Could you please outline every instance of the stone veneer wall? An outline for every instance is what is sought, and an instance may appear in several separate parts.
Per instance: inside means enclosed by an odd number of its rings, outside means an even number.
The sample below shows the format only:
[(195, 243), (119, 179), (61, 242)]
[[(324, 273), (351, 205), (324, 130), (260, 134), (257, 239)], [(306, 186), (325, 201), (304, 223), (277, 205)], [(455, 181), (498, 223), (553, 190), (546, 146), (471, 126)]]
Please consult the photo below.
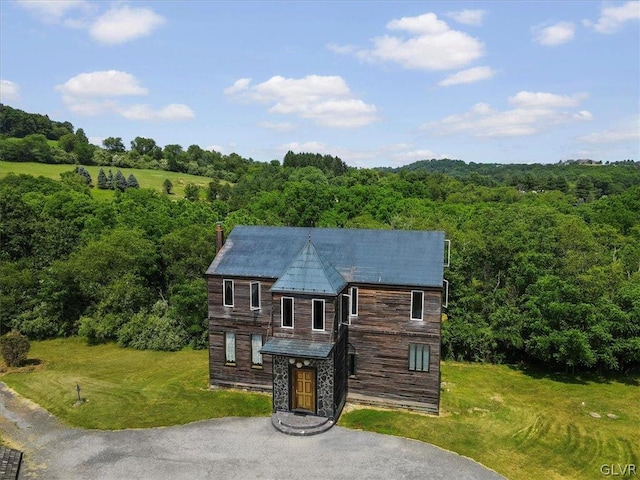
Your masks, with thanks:
[[(308, 367), (316, 368), (316, 386), (317, 392), (316, 396), (317, 414), (319, 416), (330, 418), (334, 418), (335, 414), (333, 402), (334, 394), (334, 380), (333, 376), (334, 366), (333, 354), (328, 359), (307, 359), (309, 363)], [(273, 361), (273, 402), (274, 410), (279, 411), (290, 411), (289, 390), (289, 374), (291, 365), (288, 357), (278, 356), (274, 356)], [(303, 361), (304, 359), (296, 359), (296, 361)]]

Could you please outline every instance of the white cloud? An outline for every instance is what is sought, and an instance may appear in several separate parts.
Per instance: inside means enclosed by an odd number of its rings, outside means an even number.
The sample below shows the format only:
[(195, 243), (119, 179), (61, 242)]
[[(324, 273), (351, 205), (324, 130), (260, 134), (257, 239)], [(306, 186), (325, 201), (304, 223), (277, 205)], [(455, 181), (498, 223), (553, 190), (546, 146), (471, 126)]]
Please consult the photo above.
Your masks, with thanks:
[(261, 122), (257, 125), (266, 129), (271, 130), (282, 133), (291, 131), (296, 127), (292, 123), (288, 122), (281, 122), (277, 123), (271, 122)]
[(465, 9), (460, 11), (451, 11), (446, 13), (445, 15), (450, 18), (457, 22), (462, 24), (474, 26), (478, 26), (482, 25), (484, 18), (486, 12), (478, 9), (474, 10)]
[(213, 151), (224, 154), (224, 153), (226, 150), (223, 146), (215, 144), (205, 147), (205, 150), (212, 151)]
[(508, 101), (514, 108), (502, 111), (497, 110), (485, 103), (477, 103), (466, 113), (451, 115), (440, 120), (423, 125), (421, 129), (433, 131), (441, 135), (461, 133), (468, 133), (476, 137), (485, 138), (526, 136), (538, 134), (560, 124), (588, 121), (592, 119), (591, 113), (585, 110), (575, 111), (559, 110), (568, 107), (576, 107), (585, 96), (581, 94), (566, 96), (540, 92), (536, 93), (523, 91), (509, 98)]
[(535, 107), (546, 108), (569, 107), (577, 106), (582, 101), (588, 96), (583, 93), (575, 94), (571, 96), (551, 94), (552, 93), (522, 91), (513, 96), (508, 98), (509, 103), (518, 107)]
[(233, 95), (243, 91), (247, 89), (249, 84), (250, 84), (251, 80), (250, 78), (242, 78), (235, 81), (233, 85), (224, 89), (224, 93), (227, 95)]
[(448, 76), (437, 84), (441, 86), (448, 86), (452, 85), (473, 83), (479, 81), (492, 78), (495, 74), (494, 70), (487, 66), (481, 66), (468, 69), (457, 72)]
[(484, 55), (484, 45), (476, 39), (461, 31), (453, 30), (433, 13), (429, 13), (413, 17), (404, 17), (390, 21), (387, 25), (387, 29), (408, 33), (409, 37), (388, 35), (373, 38), (373, 48), (368, 49), (330, 44), (329, 48), (336, 53), (350, 53), (363, 60), (373, 62), (387, 62), (396, 63), (407, 69), (412, 69), (432, 71), (446, 70), (463, 67)]
[(2, 103), (19, 101), (21, 97), (20, 92), (20, 87), (17, 83), (7, 80), (0, 80), (0, 102)]
[(559, 22), (555, 24), (546, 26), (540, 25), (532, 27), (533, 39), (536, 43), (547, 46), (556, 46), (567, 42), (573, 39), (575, 34), (575, 25), (571, 22)]
[(154, 109), (146, 104), (136, 104), (117, 108), (117, 111), (124, 117), (131, 120), (135, 120), (170, 121), (174, 121), (187, 120), (195, 117), (194, 113), (187, 105), (181, 104), (171, 104), (159, 109)]
[(148, 89), (141, 87), (138, 80), (132, 75), (125, 72), (114, 70), (107, 71), (97, 71), (89, 73), (83, 73), (73, 77), (63, 84), (55, 86), (56, 89), (66, 95), (76, 97), (113, 97), (129, 95), (147, 95)]
[(83, 0), (17, 0), (17, 4), (28, 10), (41, 21), (45, 23), (56, 23), (61, 22), (63, 18), (70, 12), (74, 10), (87, 10), (90, 8), (88, 3)]
[(624, 23), (640, 19), (640, 1), (629, 1), (619, 6), (605, 6), (601, 8), (600, 16), (595, 24), (589, 20), (582, 21), (586, 26), (594, 28), (597, 32), (605, 34), (614, 33), (623, 27)]
[(122, 103), (121, 97), (144, 96), (149, 93), (148, 88), (142, 87), (136, 77), (126, 72), (113, 70), (84, 73), (77, 75), (66, 82), (55, 87), (63, 96), (63, 101), (70, 110), (79, 115), (89, 116), (110, 113), (115, 113), (131, 120), (149, 120), (160, 121), (185, 120), (193, 118), (195, 114), (187, 105), (173, 103), (158, 109), (154, 109), (147, 104), (136, 104), (126, 105)]
[(303, 78), (297, 79), (275, 76), (260, 84), (250, 87), (248, 79), (241, 79), (223, 91), (228, 95), (235, 96), (248, 102), (270, 105), (269, 112), (280, 114), (291, 114), (314, 121), (317, 125), (341, 128), (348, 128), (364, 126), (372, 123), (378, 120), (376, 107), (354, 97), (345, 81), (340, 76), (327, 76), (309, 75)]
[(89, 30), (91, 36), (101, 43), (111, 45), (121, 44), (150, 34), (156, 28), (165, 23), (165, 19), (148, 8), (131, 8), (125, 5), (115, 7), (111, 9), (96, 20), (91, 26)]
[(636, 126), (636, 129), (607, 130), (599, 132), (595, 132), (578, 138), (580, 141), (591, 144), (606, 143), (629, 142), (640, 142), (640, 127)]

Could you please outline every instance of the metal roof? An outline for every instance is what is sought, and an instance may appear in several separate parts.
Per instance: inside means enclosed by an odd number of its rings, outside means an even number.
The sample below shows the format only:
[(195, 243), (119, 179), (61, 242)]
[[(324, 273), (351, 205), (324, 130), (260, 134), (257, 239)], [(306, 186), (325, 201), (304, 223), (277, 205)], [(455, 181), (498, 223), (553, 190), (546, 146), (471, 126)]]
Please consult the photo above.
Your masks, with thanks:
[(296, 357), (303, 357), (321, 359), (327, 358), (333, 349), (333, 344), (316, 342), (287, 338), (272, 337), (264, 344), (260, 351), (261, 354), (280, 355)]
[(236, 226), (207, 271), (207, 275), (235, 276), (278, 279), (301, 251), (310, 237), (318, 255), (335, 268), (347, 283), (353, 283), (425, 287), (442, 287), (444, 255), (444, 232), (436, 231), (383, 230), (322, 228), (244, 226)]
[(279, 292), (318, 293), (336, 295), (344, 288), (346, 282), (337, 270), (325, 259), (319, 255), (312, 242), (310, 237), (306, 244), (298, 254), (279, 277), (272, 287), (270, 291)]

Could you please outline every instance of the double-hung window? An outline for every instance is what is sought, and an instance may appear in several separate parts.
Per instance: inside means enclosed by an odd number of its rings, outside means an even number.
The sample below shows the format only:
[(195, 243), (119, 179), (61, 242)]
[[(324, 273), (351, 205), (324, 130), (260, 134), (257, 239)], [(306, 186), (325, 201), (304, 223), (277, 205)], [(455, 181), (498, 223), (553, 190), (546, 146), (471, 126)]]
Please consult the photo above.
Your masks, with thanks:
[(424, 300), (424, 291), (415, 291), (415, 290), (411, 292), (411, 320), (423, 320)]
[(325, 301), (320, 299), (312, 299), (312, 331), (325, 331)]
[(234, 307), (234, 284), (233, 280), (229, 280), (225, 279), (223, 282), (223, 305), (227, 307)]
[(345, 294), (341, 295), (341, 311), (340, 315), (341, 323), (346, 324), (350, 324), (350, 296)]
[(253, 368), (262, 368), (263, 363), (262, 356), (260, 350), (263, 344), (263, 339), (262, 335), (256, 334), (251, 334), (251, 360)]
[(425, 344), (415, 344), (411, 343), (409, 346), (409, 371), (419, 371), (428, 372), (429, 370), (430, 346)]
[(294, 328), (294, 299), (291, 297), (282, 297), (281, 302), (281, 326), (284, 328)]
[(225, 364), (227, 365), (236, 366), (236, 337), (235, 332), (225, 332)]
[(353, 316), (357, 316), (358, 314), (358, 288), (356, 287), (351, 287), (350, 292), (350, 305), (351, 303), (350, 311), (350, 315)]
[(260, 309), (260, 282), (250, 282), (250, 296), (251, 310), (256, 310)]

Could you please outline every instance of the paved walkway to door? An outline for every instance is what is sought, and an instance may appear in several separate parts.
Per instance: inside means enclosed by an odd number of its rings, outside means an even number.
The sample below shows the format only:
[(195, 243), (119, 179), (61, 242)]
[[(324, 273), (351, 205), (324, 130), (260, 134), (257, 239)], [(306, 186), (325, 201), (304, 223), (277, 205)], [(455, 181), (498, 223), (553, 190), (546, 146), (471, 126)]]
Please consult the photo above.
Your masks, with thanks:
[(65, 427), (57, 419), (35, 404), (21, 397), (0, 383), (0, 427), (3, 437), (25, 452), (19, 479), (138, 479), (142, 480), (187, 479), (328, 479), (337, 478), (360, 479), (496, 479), (504, 478), (471, 460), (424, 443), (388, 436), (336, 427), (322, 434), (309, 437), (295, 437), (282, 434), (272, 426), (270, 418), (231, 418), (202, 421), (182, 426), (135, 430), (109, 431), (84, 430)]

